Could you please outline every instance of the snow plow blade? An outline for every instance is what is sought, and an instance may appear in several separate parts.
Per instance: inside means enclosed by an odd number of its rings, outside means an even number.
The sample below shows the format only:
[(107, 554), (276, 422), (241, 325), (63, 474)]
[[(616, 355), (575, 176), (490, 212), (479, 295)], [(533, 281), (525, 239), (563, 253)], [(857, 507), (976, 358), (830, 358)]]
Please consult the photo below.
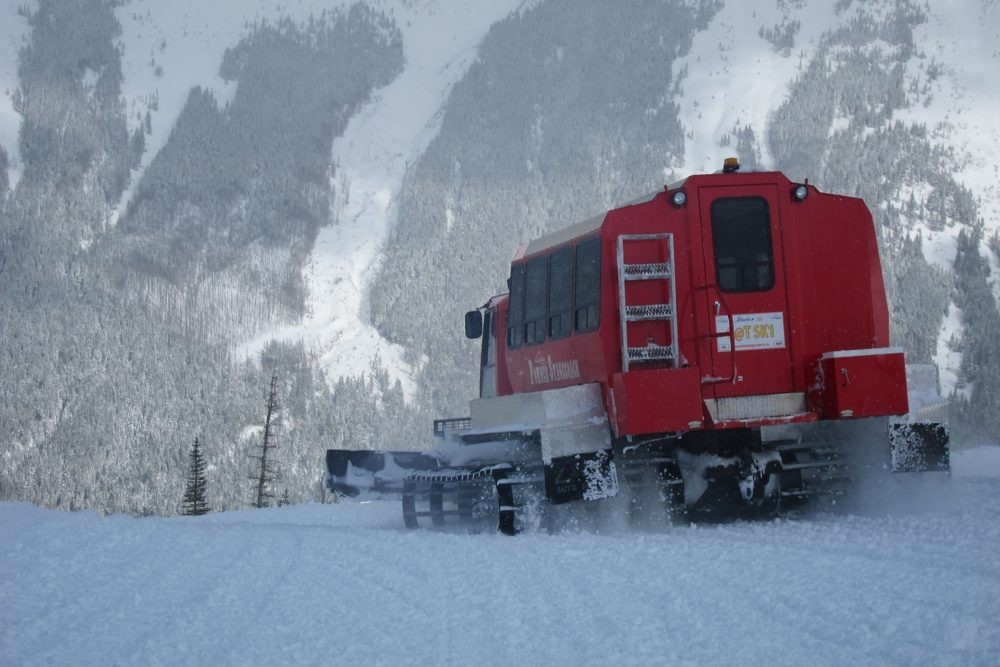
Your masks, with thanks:
[(383, 496), (391, 496), (401, 497), (403, 488), (403, 479), (409, 472), (435, 470), (439, 467), (438, 459), (425, 453), (408, 451), (341, 450), (329, 449), (326, 453), (326, 485), (332, 492), (352, 497), (367, 493)]
[(936, 422), (920, 422), (916, 423), (889, 423), (889, 435), (892, 472), (913, 472), (950, 471), (950, 444), (948, 431), (946, 425)]

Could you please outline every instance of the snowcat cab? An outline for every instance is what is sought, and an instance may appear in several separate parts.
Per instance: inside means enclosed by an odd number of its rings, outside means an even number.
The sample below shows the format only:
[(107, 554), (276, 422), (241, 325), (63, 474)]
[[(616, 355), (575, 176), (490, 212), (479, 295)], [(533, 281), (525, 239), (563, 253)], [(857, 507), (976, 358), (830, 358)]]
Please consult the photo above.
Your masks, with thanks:
[[(736, 161), (729, 158), (722, 172), (688, 177), (648, 196), (521, 246), (511, 263), (509, 291), (466, 315), (466, 335), (482, 339), (480, 397), (470, 402), (470, 417), (435, 421), (436, 447), (414, 465), (411, 453), (381, 453), (386, 466), (356, 478), (401, 488), (406, 525), (416, 526), (422, 516), (441, 526), (448, 516), (497, 522), (502, 531), (515, 532), (531, 504), (608, 499), (624, 488), (631, 495), (658, 498), (670, 511), (687, 512), (724, 506), (764, 515), (808, 497), (845, 492), (859, 466), (883, 466), (905, 472), (948, 469), (948, 436), (943, 423), (910, 421), (904, 351), (889, 345), (889, 316), (872, 216), (861, 199), (821, 192), (808, 182), (795, 183), (779, 172), (739, 173)], [(328, 484), (341, 492), (371, 485), (352, 483), (340, 464), (359, 453), (328, 451)]]

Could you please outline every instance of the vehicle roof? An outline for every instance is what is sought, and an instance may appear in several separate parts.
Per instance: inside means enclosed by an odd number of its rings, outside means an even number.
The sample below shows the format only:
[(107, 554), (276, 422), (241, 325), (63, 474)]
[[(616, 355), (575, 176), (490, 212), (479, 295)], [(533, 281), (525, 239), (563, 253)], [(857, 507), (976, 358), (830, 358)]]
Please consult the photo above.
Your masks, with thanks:
[(599, 229), (603, 223), (609, 211), (614, 210), (628, 206), (641, 204), (650, 202), (664, 190), (660, 189), (621, 204), (612, 209), (605, 210), (601, 213), (533, 240), (519, 248), (514, 260), (531, 255), (586, 235)]
[(728, 180), (751, 176), (756, 179), (772, 180), (778, 178), (788, 180), (782, 172), (768, 171), (743, 171), (724, 175), (722, 171), (710, 173), (694, 174), (659, 189), (618, 205), (599, 214), (532, 240), (520, 246), (512, 260), (516, 262), (524, 258), (587, 235), (600, 229), (609, 212), (630, 206), (648, 203), (654, 200), (657, 195), (684, 187), (691, 179), (708, 181), (714, 177), (721, 176)]

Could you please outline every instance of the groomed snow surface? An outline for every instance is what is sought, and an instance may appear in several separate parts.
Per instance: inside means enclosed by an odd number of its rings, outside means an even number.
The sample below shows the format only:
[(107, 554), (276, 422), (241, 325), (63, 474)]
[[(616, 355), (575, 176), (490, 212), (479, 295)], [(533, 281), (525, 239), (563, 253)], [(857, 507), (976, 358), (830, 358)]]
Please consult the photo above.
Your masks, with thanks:
[(0, 662), (6, 665), (121, 665), (410, 664), (430, 665), (809, 664), (998, 664), (1000, 651), (1000, 448), (988, 447), (957, 453), (953, 476), (913, 486), (877, 508), (766, 522), (664, 527), (656, 530), (570, 528), (554, 533), (535, 531), (513, 537), (404, 530), (396, 502), (313, 505), (175, 518), (99, 517), (91, 512), (63, 513), (20, 504), (0, 504)]

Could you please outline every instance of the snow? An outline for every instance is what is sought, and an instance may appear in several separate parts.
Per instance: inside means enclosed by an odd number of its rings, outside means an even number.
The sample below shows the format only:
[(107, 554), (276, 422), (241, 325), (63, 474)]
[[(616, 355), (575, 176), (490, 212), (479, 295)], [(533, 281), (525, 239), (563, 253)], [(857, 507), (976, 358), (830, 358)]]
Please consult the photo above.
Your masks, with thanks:
[(931, 95), (898, 115), (902, 121), (925, 123), (931, 136), (943, 144), (956, 148), (960, 162), (956, 180), (970, 189), (979, 200), (981, 214), (988, 230), (1000, 230), (1000, 165), (997, 161), (1000, 150), (1000, 87), (996, 74), (1000, 67), (1000, 3), (977, 0), (949, 0), (927, 4), (924, 8), (929, 18), (915, 30), (914, 39), (919, 51), (907, 68), (907, 76), (927, 84), (929, 66), (933, 61), (943, 69), (942, 74), (931, 82)]
[(959, 229), (955, 225), (938, 230), (931, 228), (922, 223), (918, 223), (913, 226), (914, 231), (923, 238), (922, 249), (925, 260), (931, 265), (950, 273), (954, 271), (954, 264), (957, 254)]
[(370, 102), (351, 119), (343, 135), (334, 141), (331, 160), (339, 166), (333, 185), (336, 195), (334, 225), (321, 229), (304, 276), (308, 287), (307, 315), (302, 323), (267, 333), (245, 346), (244, 352), (252, 357), (271, 339), (305, 340), (316, 353), (328, 377), (355, 376), (367, 371), (377, 356), (410, 399), (415, 392), (412, 366), (404, 360), (404, 347), (386, 341), (372, 325), (368, 293), (383, 258), (383, 249), (397, 216), (396, 202), (407, 168), (419, 159), (438, 132), (441, 112), (452, 85), (462, 77), (476, 57), (476, 48), (493, 22), (500, 20), (520, 5), (522, 0), (479, 0), (475, 2), (403, 5), (395, 8), (394, 17), (402, 31), (406, 65), (401, 75), (374, 94)]
[(1000, 477), (1000, 446), (985, 446), (960, 450), (952, 454), (952, 469), (955, 476), (966, 478), (975, 478), (990, 479)]
[[(134, 170), (113, 221), (126, 210), (145, 170), (166, 143), (192, 89), (197, 86), (214, 92), (221, 105), (233, 95), (234, 87), (218, 75), (225, 49), (236, 46), (256, 19), (275, 19), (282, 15), (278, 4), (259, 2), (255, 6), (241, 0), (219, 0), (208, 4), (194, 0), (177, 0), (167, 3), (150, 0), (137, 0), (117, 6), (115, 14), (122, 27), (120, 42), (123, 76), (122, 93), (130, 133), (140, 126), (147, 111), (151, 118), (151, 131), (146, 137), (146, 149), (138, 169)], [(294, 7), (304, 11), (303, 2), (288, 6), (288, 12)]]
[[(680, 117), (688, 133), (685, 143), (684, 165), (677, 170), (680, 175), (720, 170), (723, 157), (733, 154), (735, 146), (723, 147), (720, 140), (737, 125), (752, 127), (757, 136), (763, 168), (776, 167), (765, 140), (769, 116), (787, 97), (790, 84), (812, 57), (821, 34), (845, 17), (834, 14), (834, 0), (822, 0), (806, 3), (737, 2), (729, 0), (714, 17), (707, 29), (696, 34), (690, 53), (675, 62), (673, 69), (675, 79), (687, 67), (688, 75), (680, 81), (681, 95), (676, 101), (680, 108)], [(758, 34), (758, 29), (796, 20), (801, 21), (801, 28), (795, 38), (795, 46), (787, 57), (779, 54), (767, 40)], [(809, 175), (789, 175), (795, 179)]]
[(31, 12), (37, 11), (36, 2), (16, 2), (10, 1), (0, 3), (0, 25), (4, 26), (0, 38), (0, 145), (8, 157), (8, 182), (12, 191), (20, 179), (23, 167), (19, 149), (18, 138), (22, 116), (15, 110), (13, 97), (20, 85), (18, 74), (19, 59), (18, 52), (26, 44), (30, 34), (30, 26), (26, 18), (18, 13), (18, 9), (26, 9)]
[[(240, 347), (239, 353), (252, 359), (271, 340), (302, 340), (318, 355), (331, 383), (341, 376), (356, 376), (368, 371), (376, 357), (401, 385), (407, 398), (414, 394), (413, 369), (403, 358), (403, 348), (385, 341), (370, 323), (368, 288), (381, 260), (383, 248), (396, 217), (395, 201), (407, 166), (418, 159), (437, 132), (441, 109), (449, 90), (473, 62), (477, 46), (489, 27), (522, 4), (520, 0), (454, 3), (425, 0), (416, 3), (384, 0), (368, 3), (392, 16), (402, 32), (406, 63), (402, 74), (382, 89), (352, 118), (345, 132), (332, 146), (331, 159), (339, 165), (333, 186), (337, 202), (331, 214), (333, 225), (321, 229), (305, 277), (309, 292), (305, 321), (264, 333)], [(116, 211), (124, 212), (144, 171), (164, 145), (194, 85), (213, 91), (221, 107), (235, 94), (235, 85), (219, 78), (218, 72), (225, 50), (238, 44), (257, 20), (275, 21), (286, 16), (301, 23), (327, 9), (350, 5), (353, 0), (302, 0), (279, 3), (266, 1), (220, 0), (207, 5), (197, 0), (180, 0), (169, 3), (140, 0), (117, 7), (116, 15), (122, 24), (123, 92), (131, 131), (137, 127), (148, 110), (153, 132), (146, 137), (146, 151)]]
[(968, 400), (972, 393), (972, 385), (967, 383), (962, 388), (958, 387), (961, 370), (962, 355), (959, 344), (964, 334), (964, 328), (962, 312), (954, 303), (950, 303), (947, 313), (943, 319), (937, 338), (936, 353), (933, 358), (933, 362), (938, 366), (940, 373), (941, 395), (949, 398), (956, 390)]
[[(120, 214), (126, 210), (144, 171), (166, 143), (192, 89), (199, 86), (214, 93), (221, 108), (233, 98), (237, 84), (221, 79), (219, 71), (225, 51), (235, 46), (250, 33), (254, 24), (260, 21), (276, 22), (285, 17), (301, 24), (325, 11), (353, 4), (353, 0), (289, 0), (283, 3), (264, 0), (218, 0), (208, 3), (197, 0), (173, 0), (169, 2), (154, 0), (134, 0), (116, 7), (115, 14), (122, 27), (120, 42), (123, 76), (122, 93), (130, 133), (139, 127), (148, 111), (151, 117), (152, 132), (146, 136), (146, 149), (139, 168), (133, 172), (129, 187), (117, 209)], [(369, 3), (381, 10), (394, 3)]]
[(309, 505), (172, 518), (99, 517), (91, 512), (63, 513), (10, 502), (0, 506), (0, 645), (5, 665), (75, 664), (487, 664), (994, 664), (1000, 652), (1000, 566), (1000, 447), (984, 447), (956, 453), (954, 475), (923, 486), (898, 506), (765, 522), (627, 529), (613, 525), (509, 536), (404, 530), (397, 503), (380, 502)]
[[(907, 79), (920, 87), (929, 86), (928, 94), (917, 95), (910, 107), (897, 114), (897, 118), (907, 123), (924, 123), (928, 130), (928, 136), (937, 144), (953, 149), (956, 155), (956, 181), (969, 189), (977, 201), (988, 239), (993, 232), (1000, 231), (1000, 166), (996, 157), (1000, 154), (1000, 83), (995, 75), (1000, 66), (1000, 4), (983, 0), (950, 0), (926, 4), (927, 20), (915, 29), (914, 40), (919, 48), (907, 66)], [(928, 261), (952, 271), (958, 228), (953, 226), (940, 231), (924, 230), (924, 251)], [(1000, 305), (1000, 282), (994, 273), (991, 281), (995, 298)], [(981, 249), (994, 270), (1000, 267), (985, 244)], [(937, 76), (930, 76), (932, 63), (941, 71)]]

